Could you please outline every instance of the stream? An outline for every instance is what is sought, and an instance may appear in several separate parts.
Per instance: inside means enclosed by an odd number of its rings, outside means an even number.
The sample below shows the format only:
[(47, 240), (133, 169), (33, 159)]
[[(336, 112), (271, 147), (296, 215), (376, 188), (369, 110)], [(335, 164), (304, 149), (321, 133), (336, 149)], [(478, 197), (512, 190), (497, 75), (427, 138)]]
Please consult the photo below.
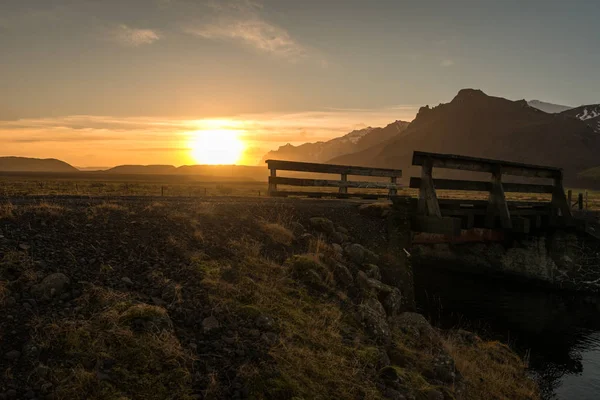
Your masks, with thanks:
[(418, 310), (431, 319), (434, 324), (443, 328), (460, 328), (473, 331), (487, 339), (495, 339), (507, 343), (523, 357), (528, 358), (531, 371), (540, 385), (544, 399), (561, 400), (594, 400), (600, 398), (600, 298), (586, 297), (569, 293), (550, 292), (527, 284), (497, 279), (492, 280), (477, 276), (461, 274), (440, 269), (414, 267), (415, 293)]

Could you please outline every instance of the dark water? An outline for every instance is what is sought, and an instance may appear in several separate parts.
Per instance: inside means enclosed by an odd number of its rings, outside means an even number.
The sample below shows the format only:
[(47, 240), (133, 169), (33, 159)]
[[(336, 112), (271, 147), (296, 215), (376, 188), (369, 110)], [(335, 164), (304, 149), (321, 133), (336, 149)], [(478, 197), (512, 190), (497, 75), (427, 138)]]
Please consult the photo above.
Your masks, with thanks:
[(457, 327), (472, 330), (489, 339), (496, 339), (509, 343), (522, 357), (529, 357), (532, 372), (541, 385), (544, 398), (566, 400), (600, 400), (600, 299), (547, 291), (532, 285), (495, 279), (491, 280), (475, 276), (458, 274), (436, 269), (414, 267), (417, 304), (421, 311), (439, 325), (446, 328)]

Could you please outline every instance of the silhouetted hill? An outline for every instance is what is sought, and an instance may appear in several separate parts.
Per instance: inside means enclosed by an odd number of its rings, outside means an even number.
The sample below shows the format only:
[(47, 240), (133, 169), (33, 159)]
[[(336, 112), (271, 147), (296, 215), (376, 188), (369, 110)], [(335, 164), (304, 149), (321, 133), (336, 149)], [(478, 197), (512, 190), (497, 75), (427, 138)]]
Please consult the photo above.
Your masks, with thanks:
[(529, 106), (536, 108), (543, 111), (547, 113), (560, 113), (567, 110), (574, 108), (570, 106), (559, 105), (545, 102), (538, 100), (532, 100), (528, 102)]
[(357, 152), (379, 144), (402, 132), (410, 123), (402, 121), (396, 121), (383, 128), (367, 128), (353, 131), (343, 136), (324, 142), (307, 143), (299, 146), (295, 146), (288, 144), (266, 154), (259, 165), (264, 165), (264, 161), (268, 159), (277, 159), (294, 161), (317, 162), (325, 162), (331, 159), (345, 154)]
[(0, 157), (0, 171), (17, 172), (77, 172), (78, 170), (74, 167), (62, 161), (55, 159), (43, 159), (19, 157), (14, 157)]
[(464, 89), (449, 103), (440, 105), (434, 108), (427, 106), (420, 109), (416, 118), (405, 131), (388, 141), (361, 152), (332, 159), (332, 163), (401, 168), (405, 170), (405, 177), (419, 173), (419, 169), (409, 167), (412, 161), (412, 152), (416, 150), (456, 154), (499, 159), (535, 164), (557, 166), (564, 168), (567, 177), (576, 177), (576, 172), (600, 165), (600, 136), (582, 121), (560, 114), (549, 114), (529, 106), (526, 101), (512, 101), (502, 98), (488, 96), (480, 90)]
[(160, 175), (171, 174), (177, 171), (177, 167), (170, 165), (122, 165), (109, 169), (103, 172), (115, 174), (128, 174), (132, 175), (137, 174), (155, 174)]
[(575, 108), (562, 112), (561, 115), (573, 117), (578, 119), (582, 121), (592, 128), (595, 132), (600, 133), (600, 104), (593, 105), (586, 105)]

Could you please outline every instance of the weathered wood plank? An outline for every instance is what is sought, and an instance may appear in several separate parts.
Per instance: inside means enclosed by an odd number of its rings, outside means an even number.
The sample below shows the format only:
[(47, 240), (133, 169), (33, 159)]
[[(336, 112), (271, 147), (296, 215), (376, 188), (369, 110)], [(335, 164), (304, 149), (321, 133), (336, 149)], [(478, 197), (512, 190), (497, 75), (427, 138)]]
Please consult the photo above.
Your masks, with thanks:
[(562, 180), (562, 176), (554, 179), (554, 190), (552, 194), (552, 200), (551, 202), (553, 209), (551, 216), (552, 219), (551, 224), (556, 222), (555, 218), (559, 216), (562, 217), (562, 222), (570, 227), (573, 223), (573, 218), (571, 213), (571, 209), (570, 205), (567, 201)]
[(512, 175), (545, 178), (554, 178), (562, 176), (562, 170), (558, 168), (513, 162), (456, 155), (424, 152), (415, 151), (413, 154), (413, 165), (423, 165), (428, 158), (432, 159), (433, 167), (462, 170), (493, 173), (500, 166), (504, 175)]
[(401, 185), (389, 183), (381, 182), (352, 181), (336, 180), (309, 179), (301, 178), (275, 177), (269, 177), (269, 183), (271, 184), (295, 186), (308, 187), (326, 187), (349, 188), (380, 189), (396, 189), (401, 188)]
[(455, 236), (459, 236), (461, 233), (461, 218), (426, 216), (413, 216), (411, 220), (411, 228), (413, 231), (420, 232), (435, 233)]
[(271, 179), (277, 178), (276, 177), (276, 169), (272, 168), (270, 168), (270, 174), (268, 192), (271, 196), (272, 194), (277, 192), (277, 184), (275, 183), (271, 183)]
[(432, 172), (432, 165), (431, 160), (425, 160), (422, 167), (421, 184), (419, 194), (419, 203), (418, 210), (421, 215), (427, 215), (437, 217), (441, 217), (441, 214), (436, 192), (433, 185)]
[[(433, 183), (436, 190), (453, 190), (489, 192), (492, 186), (491, 182), (463, 180), (443, 179), (434, 179)], [(532, 184), (510, 183), (503, 182), (504, 192), (519, 193), (530, 193), (549, 194), (553, 193), (554, 188), (552, 185)], [(420, 188), (421, 182), (421, 178), (415, 177), (411, 177), (409, 187), (412, 188)]]
[(278, 197), (284, 197), (293, 196), (306, 197), (317, 198), (330, 197), (342, 199), (354, 198), (369, 199), (377, 199), (388, 198), (388, 194), (378, 194), (356, 193), (323, 192), (297, 191), (285, 191), (279, 190), (271, 195)]
[(348, 188), (347, 184), (348, 182), (348, 178), (347, 174), (342, 174), (341, 177), (341, 184), (342, 184), (339, 188), (339, 193), (345, 194), (343, 193), (348, 193)]
[(340, 165), (331, 164), (309, 163), (292, 161), (276, 160), (267, 160), (268, 167), (271, 169), (293, 171), (319, 173), (340, 174), (364, 176), (385, 177), (402, 177), (402, 170), (394, 169), (376, 168)]

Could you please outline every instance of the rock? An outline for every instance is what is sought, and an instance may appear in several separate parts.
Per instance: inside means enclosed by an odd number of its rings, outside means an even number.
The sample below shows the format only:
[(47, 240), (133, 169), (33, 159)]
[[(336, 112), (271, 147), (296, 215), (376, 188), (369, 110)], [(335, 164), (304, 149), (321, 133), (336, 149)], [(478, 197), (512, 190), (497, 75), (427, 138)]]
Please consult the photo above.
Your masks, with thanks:
[(366, 248), (365, 253), (364, 262), (371, 264), (377, 264), (379, 261), (379, 256), (375, 253), (367, 249)]
[(19, 245), (19, 249), (20, 249), (24, 251), (26, 251), (30, 249), (30, 246), (28, 244), (22, 243), (20, 244)]
[(403, 374), (402, 376), (401, 371), (398, 367), (392, 366), (386, 366), (379, 371), (379, 375), (384, 381), (393, 382), (401, 382), (403, 378)]
[(315, 236), (309, 233), (305, 233), (301, 235), (300, 234), (299, 241), (305, 246), (309, 246), (311, 242), (315, 240)]
[(362, 322), (368, 332), (376, 338), (385, 342), (389, 342), (390, 338), (390, 331), (385, 311), (380, 302), (374, 298), (369, 298), (364, 303), (359, 306), (359, 315)]
[(266, 332), (268, 333), (264, 333), (261, 337), (261, 340), (267, 344), (269, 345), (273, 345), (277, 343), (278, 339), (278, 335), (272, 332)]
[(381, 281), (382, 277), (381, 276), (380, 270), (378, 266), (374, 264), (368, 264), (366, 267), (366, 273), (367, 277), (375, 279)]
[(433, 388), (429, 388), (420, 391), (418, 396), (416, 396), (420, 399), (427, 400), (444, 400), (444, 394), (439, 390)]
[(34, 296), (39, 297), (50, 297), (62, 294), (68, 287), (70, 282), (69, 278), (65, 275), (61, 273), (55, 273), (45, 277), (40, 284), (33, 286), (31, 291)]
[(202, 322), (202, 326), (205, 333), (206, 333), (219, 328), (220, 327), (220, 323), (219, 322), (214, 316), (212, 316), (205, 318)]
[(335, 242), (332, 246), (332, 248), (336, 255), (337, 256), (339, 257), (343, 255), (343, 249), (341, 245), (336, 243)]
[(320, 232), (322, 232), (330, 235), (334, 233), (335, 231), (335, 227), (332, 221), (326, 218), (320, 217), (312, 217), (314, 218), (310, 218), (310, 224), (312, 228)]
[(339, 226), (336, 229), (336, 231), (341, 233), (345, 235), (349, 235), (349, 231), (345, 227)]
[(271, 317), (267, 315), (260, 315), (255, 319), (255, 323), (256, 327), (262, 330), (270, 330), (274, 328), (275, 324), (275, 320)]
[(345, 242), (347, 237), (347, 236), (339, 232), (335, 232), (330, 236), (331, 242), (338, 244), (341, 244)]
[(356, 278), (358, 286), (367, 292), (372, 291), (378, 294), (381, 292), (385, 293), (389, 293), (393, 292), (395, 288), (391, 286), (384, 284), (378, 280), (368, 277), (363, 271), (359, 271)]
[(392, 322), (399, 327), (405, 332), (417, 339), (424, 344), (440, 344), (440, 338), (438, 334), (428, 321), (427, 321), (423, 315), (411, 312), (405, 312), (397, 316)]
[(344, 264), (337, 263), (333, 271), (334, 277), (336, 281), (343, 287), (347, 287), (353, 284), (353, 277), (351, 273), (346, 266), (342, 265)]
[(303, 225), (298, 222), (292, 222), (291, 225), (292, 231), (296, 237), (300, 236), (306, 232), (306, 230)]
[(362, 245), (358, 244), (355, 244), (357, 243), (346, 246), (344, 250), (349, 259), (353, 262), (360, 265), (364, 262), (365, 258), (365, 250), (366, 250)]
[(151, 299), (154, 304), (158, 306), (165, 306), (168, 304), (165, 301), (160, 298), (152, 296)]
[(50, 372), (50, 368), (47, 366), (41, 364), (37, 366), (34, 371), (36, 375), (40, 378), (44, 379), (48, 376)]
[(22, 353), (16, 350), (13, 350), (8, 352), (4, 355), (4, 359), (7, 360), (15, 360), (20, 358)]
[(389, 317), (390, 316), (395, 316), (400, 313), (402, 305), (402, 296), (400, 290), (397, 288), (393, 288), (392, 292), (388, 293), (383, 302), (383, 305)]
[(133, 282), (130, 278), (126, 277), (122, 277), (124, 278), (121, 278), (121, 281), (126, 284), (130, 286), (134, 285), (133, 284)]

